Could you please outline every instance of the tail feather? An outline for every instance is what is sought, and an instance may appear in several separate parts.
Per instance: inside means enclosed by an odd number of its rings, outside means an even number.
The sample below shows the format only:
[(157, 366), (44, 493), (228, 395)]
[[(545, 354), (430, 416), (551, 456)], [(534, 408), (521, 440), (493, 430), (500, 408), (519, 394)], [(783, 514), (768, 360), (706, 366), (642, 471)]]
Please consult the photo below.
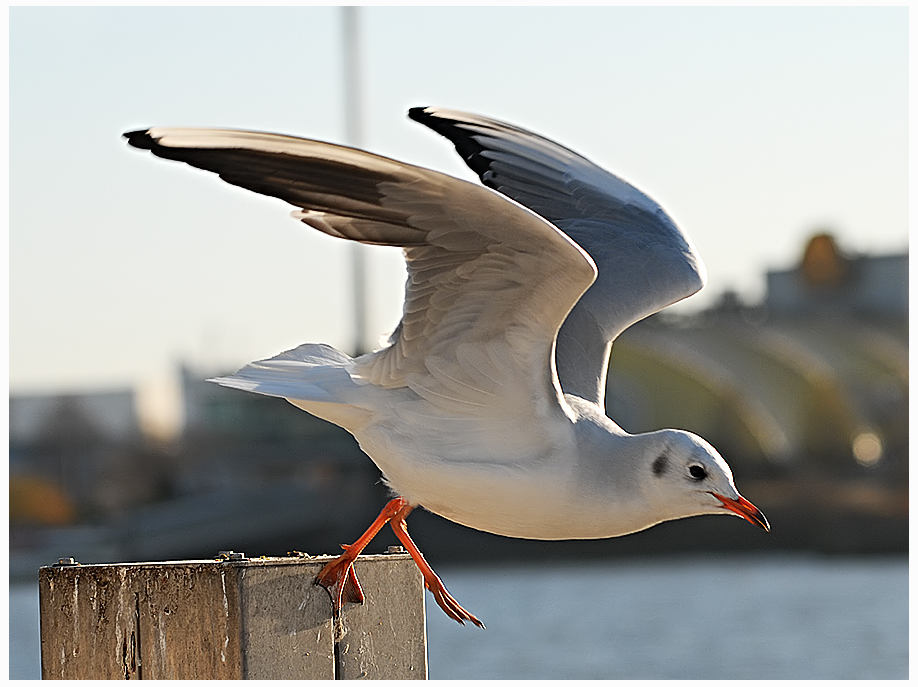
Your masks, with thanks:
[(282, 353), (269, 359), (254, 362), (247, 365), (233, 374), (208, 380), (227, 387), (293, 400), (327, 403), (348, 403), (341, 395), (356, 386), (348, 370), (354, 359), (326, 344), (304, 344), (296, 348)]

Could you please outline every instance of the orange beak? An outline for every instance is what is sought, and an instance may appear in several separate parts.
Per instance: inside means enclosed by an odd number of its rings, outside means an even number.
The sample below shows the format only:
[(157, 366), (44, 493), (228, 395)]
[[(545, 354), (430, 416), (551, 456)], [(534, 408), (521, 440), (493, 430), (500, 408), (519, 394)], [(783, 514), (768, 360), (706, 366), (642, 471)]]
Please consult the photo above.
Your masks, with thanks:
[(722, 507), (738, 515), (751, 523), (760, 527), (766, 531), (770, 531), (769, 523), (762, 512), (748, 500), (740, 495), (737, 500), (730, 499), (713, 492), (708, 492), (722, 502)]

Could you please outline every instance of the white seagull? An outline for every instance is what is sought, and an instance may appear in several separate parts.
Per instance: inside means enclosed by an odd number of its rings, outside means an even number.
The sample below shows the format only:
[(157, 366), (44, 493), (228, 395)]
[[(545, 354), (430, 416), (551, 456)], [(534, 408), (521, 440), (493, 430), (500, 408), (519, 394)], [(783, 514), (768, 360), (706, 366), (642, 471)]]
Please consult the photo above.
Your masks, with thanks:
[(222, 385), (282, 398), (349, 431), (379, 468), (394, 496), (365, 534), (322, 570), (316, 581), (330, 590), (338, 614), (346, 602), (364, 601), (351, 563), (388, 521), (421, 570), (427, 588), (450, 618), (484, 625), (451, 596), (409, 536), (404, 518), (418, 505), (464, 526), (500, 535), (539, 540), (594, 539), (627, 535), (668, 520), (704, 514), (733, 513), (768, 531), (765, 515), (737, 492), (729, 465), (708, 442), (691, 432), (669, 429), (630, 435), (606, 415), (603, 405), (611, 342), (630, 325), (699, 290), (705, 281), (704, 267), (692, 243), (658, 204), (629, 184), (565, 147), (515, 126), (464, 113), (436, 108), (413, 108), (408, 115), (448, 138), (485, 186), (348, 147), (275, 134), (219, 129), (156, 128), (124, 134), (130, 145), (216, 173), (226, 182), (296, 205), (294, 217), (326, 234), (363, 243), (403, 247), (408, 273), (402, 319), (385, 348), (353, 358), (325, 344), (305, 344), (215, 380)]

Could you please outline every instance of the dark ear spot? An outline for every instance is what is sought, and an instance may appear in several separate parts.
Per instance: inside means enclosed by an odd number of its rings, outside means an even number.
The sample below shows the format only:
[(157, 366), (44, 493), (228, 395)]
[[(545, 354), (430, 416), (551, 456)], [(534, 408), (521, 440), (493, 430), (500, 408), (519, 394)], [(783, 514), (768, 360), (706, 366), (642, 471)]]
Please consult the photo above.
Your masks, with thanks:
[(651, 467), (652, 471), (655, 476), (661, 476), (667, 468), (668, 464), (668, 454), (664, 452), (654, 460)]

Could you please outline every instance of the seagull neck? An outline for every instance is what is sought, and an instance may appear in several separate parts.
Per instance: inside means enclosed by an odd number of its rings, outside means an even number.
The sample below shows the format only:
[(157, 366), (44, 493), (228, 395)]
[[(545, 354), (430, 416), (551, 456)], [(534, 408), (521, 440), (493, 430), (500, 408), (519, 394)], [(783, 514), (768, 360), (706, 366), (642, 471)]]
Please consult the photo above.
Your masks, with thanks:
[(574, 482), (577, 498), (572, 507), (582, 518), (591, 522), (597, 537), (617, 536), (644, 529), (659, 521), (654, 512), (654, 505), (648, 497), (642, 473), (646, 454), (656, 439), (647, 435), (632, 435), (617, 425), (596, 404), (566, 393), (565, 399), (577, 418), (574, 427), (576, 450)]

